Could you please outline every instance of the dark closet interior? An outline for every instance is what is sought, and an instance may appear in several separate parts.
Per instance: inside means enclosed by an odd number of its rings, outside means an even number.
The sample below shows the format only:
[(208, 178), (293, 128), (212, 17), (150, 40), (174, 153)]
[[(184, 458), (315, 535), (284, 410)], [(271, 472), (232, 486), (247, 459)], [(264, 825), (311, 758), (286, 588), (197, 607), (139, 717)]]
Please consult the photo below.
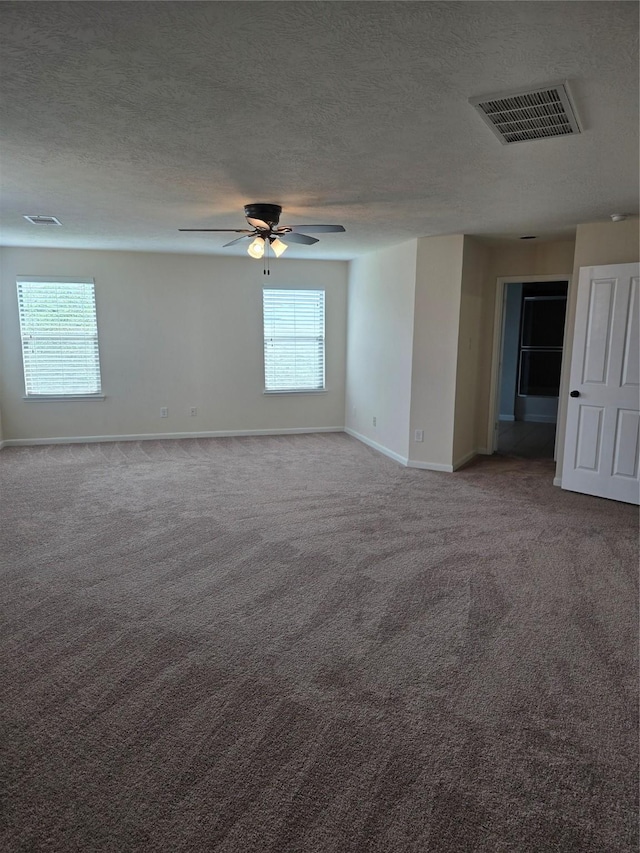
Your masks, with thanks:
[(566, 281), (506, 284), (500, 398), (498, 451), (517, 455), (553, 457), (562, 359), (568, 285)]

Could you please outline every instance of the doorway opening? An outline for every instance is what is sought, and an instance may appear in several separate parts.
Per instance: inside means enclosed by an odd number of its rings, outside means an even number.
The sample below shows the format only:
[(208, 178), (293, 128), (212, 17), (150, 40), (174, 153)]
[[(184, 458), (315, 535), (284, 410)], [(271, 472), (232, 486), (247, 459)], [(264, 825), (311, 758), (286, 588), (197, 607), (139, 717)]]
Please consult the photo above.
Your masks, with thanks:
[(496, 385), (495, 431), (493, 451), (499, 454), (532, 458), (555, 458), (555, 446), (568, 287), (568, 278), (551, 279), (540, 280), (503, 281), (498, 295), (502, 300), (499, 368)]

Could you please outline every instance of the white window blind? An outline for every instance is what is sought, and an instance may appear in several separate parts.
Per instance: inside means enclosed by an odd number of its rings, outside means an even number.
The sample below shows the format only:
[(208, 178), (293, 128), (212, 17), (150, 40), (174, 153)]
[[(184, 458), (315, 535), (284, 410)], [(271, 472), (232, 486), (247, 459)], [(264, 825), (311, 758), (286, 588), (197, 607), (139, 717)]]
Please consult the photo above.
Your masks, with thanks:
[(26, 396), (76, 396), (99, 395), (101, 391), (100, 371), (94, 285), (93, 281), (45, 280), (19, 278), (17, 282), (18, 299)]
[(265, 387), (266, 391), (316, 391), (325, 389), (325, 291), (316, 290), (263, 289), (263, 298)]

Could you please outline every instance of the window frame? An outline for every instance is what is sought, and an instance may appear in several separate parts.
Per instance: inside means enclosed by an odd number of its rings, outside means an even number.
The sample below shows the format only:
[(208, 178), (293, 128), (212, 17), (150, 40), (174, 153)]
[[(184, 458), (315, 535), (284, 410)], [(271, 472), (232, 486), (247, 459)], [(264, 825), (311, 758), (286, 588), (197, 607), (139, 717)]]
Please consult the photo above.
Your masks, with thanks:
[[(23, 401), (30, 402), (100, 401), (104, 399), (100, 353), (99, 334), (97, 318), (97, 302), (95, 288), (95, 281), (93, 277), (53, 276), (30, 276), (22, 275), (16, 277), (16, 291), (21, 354), (23, 370), (24, 392)], [(30, 393), (28, 389), (29, 385), (27, 374), (28, 363), (25, 359), (25, 340), (28, 334), (23, 331), (23, 311), (21, 307), (21, 287), (30, 284), (50, 284), (54, 285), (67, 284), (81, 284), (90, 286), (93, 299), (93, 310), (95, 318), (95, 334), (85, 336), (94, 340), (95, 344), (95, 366), (99, 389), (96, 393), (86, 391), (77, 393), (55, 392), (50, 394), (44, 393)]]
[[(262, 291), (262, 308), (263, 362), (263, 394), (268, 396), (275, 395), (320, 394), (327, 394), (326, 357), (326, 288), (320, 287), (293, 286), (263, 286)], [(265, 324), (265, 295), (266, 291), (286, 291), (295, 293), (300, 292), (322, 294), (322, 387), (316, 388), (305, 387), (293, 388), (267, 388), (267, 363), (266, 346), (267, 336)]]

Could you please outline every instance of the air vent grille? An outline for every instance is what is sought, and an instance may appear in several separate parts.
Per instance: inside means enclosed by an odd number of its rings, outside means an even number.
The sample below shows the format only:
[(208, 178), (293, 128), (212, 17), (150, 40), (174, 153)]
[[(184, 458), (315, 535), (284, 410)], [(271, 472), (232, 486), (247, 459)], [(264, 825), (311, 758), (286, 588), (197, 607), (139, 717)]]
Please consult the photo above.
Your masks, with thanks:
[(25, 219), (35, 225), (60, 225), (62, 224), (56, 217), (48, 215), (24, 215)]
[(567, 83), (560, 83), (529, 91), (514, 93), (502, 93), (469, 99), (470, 103), (476, 108), (483, 119), (504, 144), (576, 134), (581, 132), (569, 92)]

